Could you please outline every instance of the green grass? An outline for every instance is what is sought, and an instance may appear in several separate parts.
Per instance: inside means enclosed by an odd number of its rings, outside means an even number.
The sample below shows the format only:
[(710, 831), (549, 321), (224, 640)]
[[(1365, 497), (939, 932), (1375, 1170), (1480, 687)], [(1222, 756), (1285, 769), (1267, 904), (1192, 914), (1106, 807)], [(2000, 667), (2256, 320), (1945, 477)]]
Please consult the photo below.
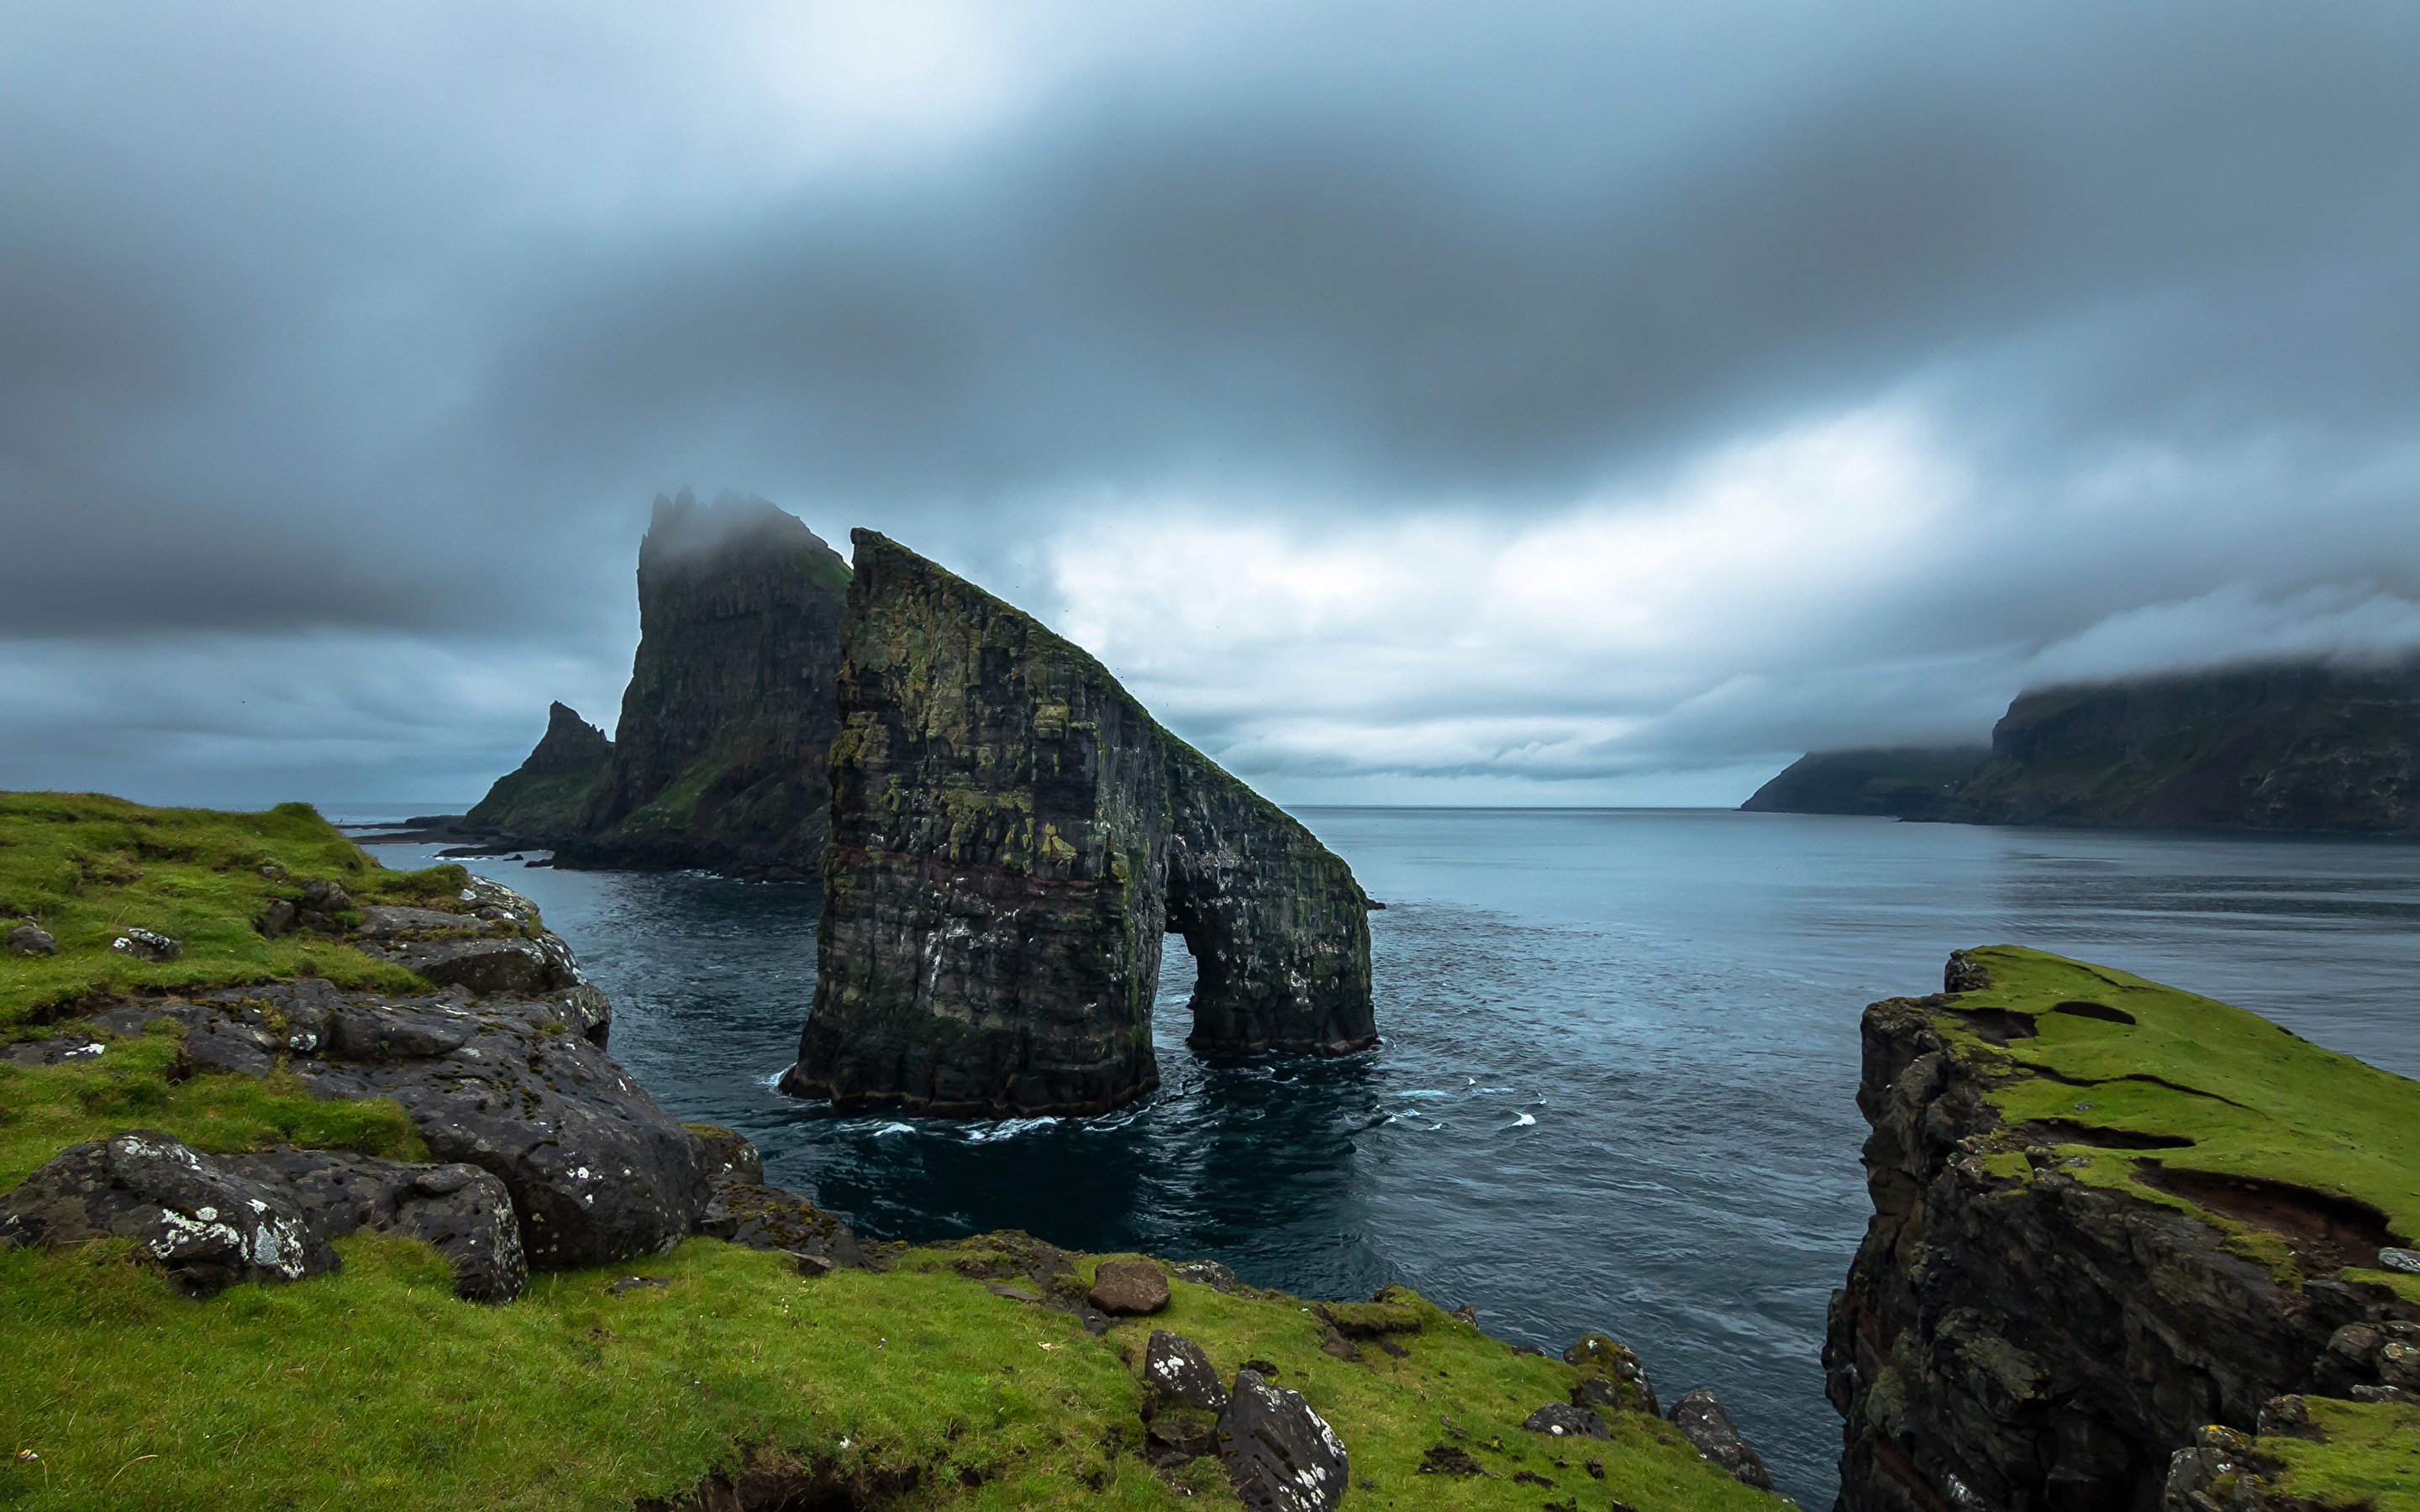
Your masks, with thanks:
[[(1319, 1352), (1320, 1323), (1292, 1298), (1229, 1296), (1179, 1281), (1168, 1311), (1091, 1337), (1068, 1316), (995, 1295), (956, 1270), (962, 1250), (912, 1251), (890, 1271), (799, 1279), (784, 1257), (697, 1240), (631, 1271), (667, 1279), (667, 1288), (608, 1293), (613, 1271), (545, 1274), (508, 1307), (456, 1301), (442, 1263), (417, 1243), (356, 1237), (341, 1242), (342, 1272), (287, 1287), (234, 1288), (204, 1303), (185, 1302), (115, 1248), (0, 1254), (0, 1399), (9, 1403), (0, 1500), (31, 1508), (259, 1506), (269, 1508), (628, 1508), (636, 1497), (675, 1495), (750, 1455), (835, 1464), (850, 1473), (917, 1473), (916, 1506), (1160, 1508), (1223, 1488), (1208, 1460), (1164, 1481), (1140, 1460), (1138, 1367), (1149, 1328), (1171, 1327), (1200, 1341), (1224, 1373), (1251, 1357), (1278, 1364), (1280, 1383), (1302, 1391), (1350, 1447), (1356, 1506), (1526, 1509), (1566, 1495), (1703, 1512), (1771, 1505), (1700, 1459), (1661, 1421), (1624, 1413), (1609, 1444), (1546, 1440), (1518, 1428), (1531, 1408), (1567, 1394), (1576, 1373), (1559, 1361), (1523, 1355), (1426, 1305), (1422, 1330), (1395, 1336), (1408, 1353), (1347, 1364)], [(1421, 1451), (1449, 1438), (1442, 1414), (1493, 1474), (1466, 1479), (1418, 1473)], [(1510, 1479), (1521, 1469), (1550, 1478), (1551, 1490)]]
[[(0, 1033), (60, 1016), (79, 1003), (152, 991), (187, 990), (316, 974), (344, 985), (405, 992), (427, 990), (418, 978), (318, 935), (298, 932), (269, 941), (251, 925), (269, 902), (307, 877), (337, 880), (358, 901), (422, 903), (452, 896), (465, 879), (460, 868), (448, 865), (409, 874), (385, 871), (305, 804), (288, 804), (256, 813), (148, 808), (96, 795), (0, 794), (0, 931), (30, 918), (56, 937), (58, 952), (46, 958), (0, 954)], [(148, 964), (112, 950), (109, 944), (128, 926), (155, 930), (181, 941), (184, 953), (173, 963)]]
[(2311, 1420), (2324, 1437), (2321, 1443), (2273, 1436), (2258, 1440), (2259, 1452), (2282, 1462), (2283, 1472), (2271, 1478), (2277, 1490), (2313, 1505), (2326, 1507), (2369, 1507), (2374, 1512), (2420, 1512), (2420, 1406), (2402, 1404), (2365, 1404), (2306, 1396)]
[[(1593, 1506), (1616, 1496), (1648, 1512), (1746, 1512), (1771, 1504), (1704, 1462), (1662, 1421), (1621, 1413), (1609, 1444), (1547, 1440), (1518, 1427), (1531, 1409), (1568, 1396), (1577, 1374), (1560, 1361), (1521, 1354), (1407, 1293), (1335, 1311), (1350, 1325), (1398, 1327), (1399, 1359), (1371, 1343), (1353, 1363), (1322, 1352), (1327, 1323), (1297, 1299), (1176, 1284), (1167, 1312), (1093, 1337), (1067, 1315), (995, 1295), (967, 1271), (993, 1273), (987, 1242), (908, 1252), (885, 1270), (800, 1278), (786, 1257), (695, 1239), (660, 1258), (607, 1271), (541, 1274), (512, 1305), (459, 1302), (443, 1263), (423, 1244), (358, 1235), (339, 1242), (343, 1269), (302, 1283), (182, 1300), (121, 1243), (0, 1254), (0, 1504), (31, 1508), (626, 1508), (753, 1460), (826, 1464), (870, 1481), (916, 1477), (901, 1506), (1142, 1509), (1233, 1502), (1213, 1461), (1162, 1478), (1140, 1459), (1139, 1363), (1152, 1327), (1187, 1333), (1228, 1376), (1247, 1359), (1266, 1360), (1333, 1425), (1353, 1454), (1353, 1506), (1528, 1510), (1572, 1495)], [(302, 877), (335, 877), (360, 900), (449, 897), (462, 872), (386, 872), (302, 805), (246, 815), (153, 810), (90, 795), (0, 795), (0, 899), (58, 935), (56, 958), (0, 957), (0, 1032), (29, 1036), (81, 1006), (129, 993), (251, 982), (307, 972), (366, 987), (427, 986), (324, 936), (264, 941), (249, 919)], [(11, 1185), (64, 1146), (132, 1128), (159, 1128), (205, 1149), (232, 1151), (288, 1144), (427, 1159), (426, 1147), (394, 1103), (314, 1101), (292, 1076), (179, 1075), (176, 1034), (157, 1029), (54, 1068), (0, 1067), (0, 1186)], [(109, 951), (108, 940), (129, 924), (159, 929), (186, 943), (182, 960), (152, 967)], [(1423, 1450), (1450, 1441), (1473, 1453), (1491, 1473), (1466, 1479), (1417, 1473)], [(608, 1292), (625, 1271), (663, 1277), (667, 1288)]]
[[(2275, 1238), (2145, 1183), (2145, 1156), (2175, 1167), (2281, 1181), (2365, 1203), (2383, 1213), (2399, 1242), (2420, 1235), (2420, 1084), (2310, 1043), (2249, 1011), (2119, 972), (2023, 948), (2003, 946), (1970, 952), (1993, 972), (1991, 987), (1957, 998), (1958, 1010), (1999, 1009), (2025, 1016), (2038, 1034), (1993, 1047), (1952, 1011), (1935, 1013), (1935, 1026), (1995, 1081), (1986, 1095), (2011, 1128), (2028, 1121), (2055, 1119), (2139, 1135), (2190, 1139), (2190, 1147), (2137, 1151), (2079, 1142), (2058, 1143), (2062, 1174), (2195, 1211), (2292, 1279), (2292, 1262)], [(2130, 1025), (2055, 1011), (2059, 1003), (2103, 1004), (2136, 1020)], [(2387, 1285), (2420, 1302), (2420, 1278), (2357, 1270), (2352, 1276)]]

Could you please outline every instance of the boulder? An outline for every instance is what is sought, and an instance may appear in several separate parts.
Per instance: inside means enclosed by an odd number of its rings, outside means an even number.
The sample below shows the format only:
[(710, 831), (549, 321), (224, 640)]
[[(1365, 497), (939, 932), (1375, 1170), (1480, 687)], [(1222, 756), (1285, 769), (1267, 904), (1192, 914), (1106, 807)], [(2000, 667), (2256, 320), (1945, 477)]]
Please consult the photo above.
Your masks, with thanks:
[(1568, 1437), (1609, 1440), (1612, 1434), (1603, 1419), (1594, 1411), (1568, 1402), (1552, 1402), (1536, 1409), (1524, 1420), (1523, 1428), (1554, 1437)]
[(160, 963), (177, 960), (181, 954), (181, 943), (172, 937), (145, 928), (128, 928), (112, 940), (111, 949), (147, 962)]
[(1146, 1397), (1176, 1402), (1218, 1413), (1227, 1406), (1229, 1397), (1204, 1350), (1187, 1337), (1164, 1330), (1154, 1330), (1147, 1343), (1143, 1371)]
[[(1642, 1361), (1629, 1347), (1602, 1333), (1590, 1332), (1563, 1351), (1563, 1360), (1588, 1373), (1581, 1384), (1584, 1389), (1591, 1379), (1611, 1382), (1618, 1388), (1612, 1396), (1590, 1396), (1586, 1400), (1644, 1412), (1652, 1416), (1662, 1413)], [(1583, 1401), (1576, 1390), (1573, 1400)]]
[(11, 953), (27, 956), (54, 954), (56, 948), (55, 938), (39, 925), (29, 919), (12, 928), (7, 937), (8, 948)]
[(1099, 1263), (1087, 1297), (1093, 1305), (1112, 1316), (1144, 1316), (1166, 1308), (1171, 1297), (1167, 1275), (1156, 1263), (1146, 1260), (1109, 1260)]
[(264, 937), (271, 939), (279, 937), (295, 924), (299, 917), (299, 909), (293, 902), (282, 898), (271, 900), (254, 925)]
[(336, 1268), (337, 1255), (279, 1182), (245, 1174), (222, 1158), (201, 1155), (163, 1134), (140, 1130), (70, 1147), (37, 1169), (0, 1201), (0, 1243), (60, 1246), (112, 1237), (131, 1238), (188, 1296), (208, 1296), (234, 1284), (292, 1281)]
[(466, 1164), (422, 1165), (336, 1151), (287, 1149), (223, 1159), (223, 1163), (280, 1189), (300, 1211), (313, 1233), (329, 1240), (363, 1227), (426, 1241), (449, 1263), (457, 1294), (468, 1300), (499, 1303), (516, 1299), (526, 1287), (528, 1270), (508, 1190), (496, 1177)]
[(1298, 1393), (1275, 1386), (1255, 1370), (1239, 1369), (1226, 1407), (1218, 1419), (1215, 1430), (1218, 1455), (1243, 1505), (1257, 1512), (1327, 1512), (1342, 1500), (1350, 1464), (1345, 1446)]
[(139, 1032), (143, 1019), (169, 1016), (183, 1025), (182, 1054), (197, 1069), (262, 1075), (283, 1060), (312, 1094), (332, 1099), (391, 1098), (406, 1111), (438, 1161), (473, 1165), (500, 1179), (512, 1195), (529, 1263), (536, 1270), (603, 1264), (659, 1252), (697, 1228), (711, 1194), (688, 1134), (591, 1041), (569, 1029), (557, 1004), (546, 998), (473, 997), (462, 988), (411, 1000), (338, 990), (320, 979), (300, 979), (140, 1006), (114, 1032)]
[(1668, 1417), (1703, 1457), (1716, 1463), (1743, 1484), (1763, 1490), (1773, 1490), (1772, 1478), (1757, 1452), (1745, 1442), (1711, 1390), (1702, 1387), (1685, 1394), (1673, 1406)]
[(750, 1248), (784, 1251), (799, 1260), (802, 1272), (820, 1273), (866, 1263), (852, 1231), (837, 1218), (793, 1193), (765, 1183), (761, 1155), (751, 1142), (735, 1132), (713, 1125), (686, 1124), (694, 1158), (709, 1182), (709, 1199), (697, 1223), (697, 1232)]
[(1167, 1331), (1156, 1331), (1150, 1336), (1144, 1356), (1142, 1413), (1146, 1456), (1156, 1465), (1168, 1466), (1218, 1451), (1217, 1420), (1230, 1399), (1206, 1354), (1192, 1340)]

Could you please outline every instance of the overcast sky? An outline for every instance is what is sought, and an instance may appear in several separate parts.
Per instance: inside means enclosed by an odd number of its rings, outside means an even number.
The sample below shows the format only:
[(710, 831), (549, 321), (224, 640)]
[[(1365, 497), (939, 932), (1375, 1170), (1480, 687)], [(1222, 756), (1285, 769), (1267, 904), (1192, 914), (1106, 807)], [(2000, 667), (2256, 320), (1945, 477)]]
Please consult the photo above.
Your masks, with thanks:
[(1530, 3), (721, 6), (11, 4), (0, 9), (0, 786), (105, 788), (153, 800), (463, 803), (522, 757), (556, 697), (610, 725), (635, 642), (635, 545), (659, 490), (764, 494), (835, 542), (869, 523), (1032, 609), (1099, 654), (1165, 720), (1282, 801), (1730, 803), (1807, 748), (1979, 738), (2025, 684), (2288, 651), (2371, 656), (2420, 646), (2420, 8), (2397, 4)]

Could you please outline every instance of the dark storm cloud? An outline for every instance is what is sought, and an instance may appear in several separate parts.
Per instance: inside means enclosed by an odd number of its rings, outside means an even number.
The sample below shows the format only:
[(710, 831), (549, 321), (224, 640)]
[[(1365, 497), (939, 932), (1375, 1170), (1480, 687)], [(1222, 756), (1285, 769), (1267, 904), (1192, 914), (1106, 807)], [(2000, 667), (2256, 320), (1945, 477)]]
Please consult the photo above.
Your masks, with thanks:
[[(2204, 604), (2281, 644), (2322, 623), (2358, 640), (2393, 622), (2312, 605), (2420, 601), (2420, 14), (2400, 7), (1581, 7), (1147, 8), (1120, 16), (869, 8), (851, 26), (958, 37), (965, 58), (862, 81), (766, 8), (576, 33), (543, 8), (431, 8), (398, 20), (295, 7), (182, 16), (34, 5), (0, 27), (0, 641), (25, 648), (3, 718), (50, 774), (134, 720), (105, 702), (27, 691), (83, 683), (155, 708), (241, 701), (309, 667), (401, 678), (426, 728), (461, 730), (460, 770), (506, 762), (524, 736), (504, 711), (577, 684), (600, 713), (629, 654), (628, 571), (650, 496), (686, 484), (767, 494), (829, 538), (871, 522), (1054, 609), (1089, 613), (1054, 563), (1091, 517), (1264, 518), (1382, 532), (1407, 519), (1480, 520), (1510, 540), (1574, 510), (1649, 504), (1725, 447), (1884, 405), (1924, 416), (1928, 448), (1963, 470), (1950, 520), (1885, 540), (1870, 594), (1776, 580), (1639, 672), (1546, 658), (1531, 677), (1376, 677), (1343, 746), (1270, 730), (1286, 662), (1326, 655), (1317, 630), (1259, 655), (1220, 628), (1188, 672), (1177, 640), (1130, 645), (1143, 685), (1275, 773), (1354, 767), (1456, 772), (1520, 748), (1578, 750), (1548, 776), (1758, 758), (1801, 743), (1962, 728), (2039, 666), (2166, 655)], [(394, 718), (338, 700), (311, 713), (392, 749)], [(1501, 738), (1436, 742), (1416, 733), (1451, 715), (1504, 720)], [(210, 635), (163, 704), (157, 647)], [(1754, 647), (1724, 640), (1739, 618), (1788, 625)], [(1810, 503), (1856, 534), (1854, 489)], [(1523, 720), (1603, 725), (1549, 741)]]

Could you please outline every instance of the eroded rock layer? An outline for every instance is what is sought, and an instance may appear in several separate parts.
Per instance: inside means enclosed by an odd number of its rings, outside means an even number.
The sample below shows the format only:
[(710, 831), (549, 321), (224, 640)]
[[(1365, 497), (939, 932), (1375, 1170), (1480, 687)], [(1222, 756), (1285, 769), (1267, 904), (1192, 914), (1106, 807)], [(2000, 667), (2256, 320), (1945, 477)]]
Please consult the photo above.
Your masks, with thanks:
[(845, 1107), (897, 1106), (963, 1117), (1105, 1112), (1157, 1085), (1149, 1025), (1165, 933), (1181, 933), (1198, 962), (1193, 1043), (1202, 1051), (1351, 1052), (1374, 1043), (1365, 896), (1347, 867), (1296, 822), (1163, 730), (1094, 658), (1020, 611), (873, 532), (858, 531), (838, 687), (843, 730), (831, 748), (832, 820), (815, 1000), (787, 1088)]
[(2420, 1208), (2420, 1185), (2393, 1153), (2420, 1123), (2420, 1088), (2310, 1045), (2243, 1011), (2081, 963), (2003, 947), (1952, 956), (1944, 995), (1883, 1001), (1866, 1011), (1860, 1107), (1873, 1127), (1864, 1153), (1875, 1213), (1843, 1290), (1834, 1296), (1824, 1353), (1829, 1398), (1847, 1419), (1840, 1500), (1844, 1512), (2147, 1512), (2160, 1505), (2173, 1456), (2213, 1423), (2249, 1433), (2280, 1393), (2325, 1392), (2354, 1414), (2388, 1412), (2397, 1388), (2358, 1347), (2420, 1319), (2420, 1290), (2391, 1268)]

